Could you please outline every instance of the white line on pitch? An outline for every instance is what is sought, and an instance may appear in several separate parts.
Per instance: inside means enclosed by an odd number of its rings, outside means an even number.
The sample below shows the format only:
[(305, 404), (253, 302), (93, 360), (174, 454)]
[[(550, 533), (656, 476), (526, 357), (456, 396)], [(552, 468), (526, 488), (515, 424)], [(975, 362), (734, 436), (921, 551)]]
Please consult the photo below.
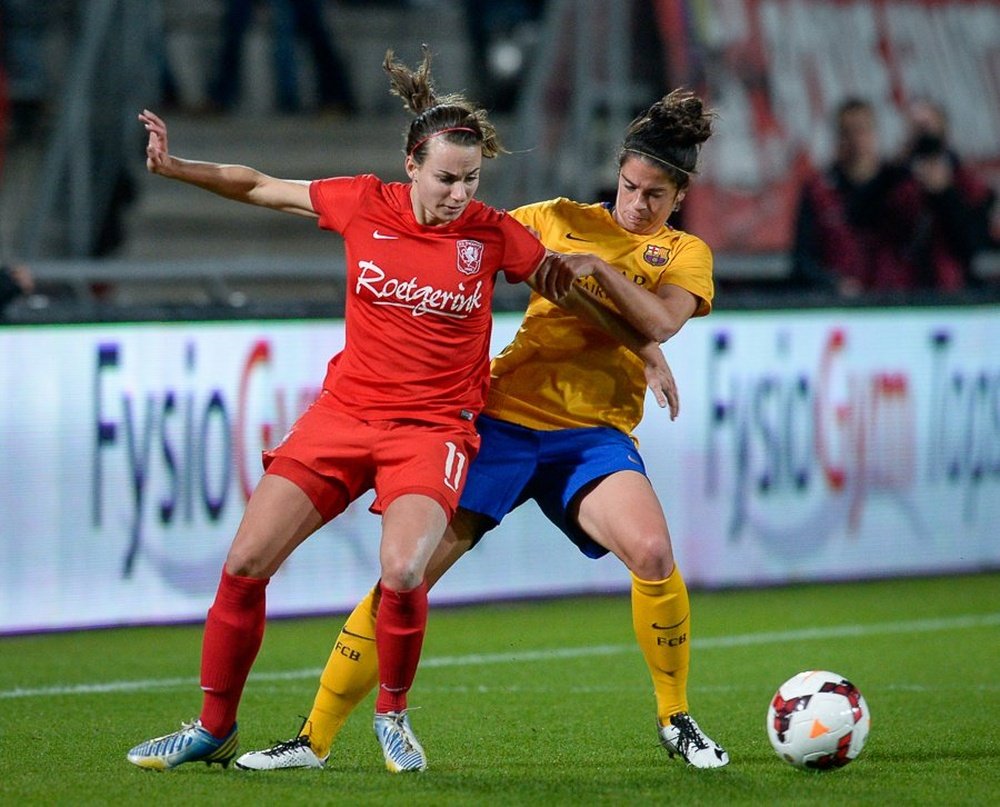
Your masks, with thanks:
[[(881, 623), (866, 625), (843, 625), (775, 632), (756, 633), (694, 639), (691, 646), (700, 650), (779, 643), (793, 641), (856, 637), (902, 633), (920, 633), (1000, 625), (1000, 613), (980, 615), (967, 615), (958, 617)], [(635, 650), (635, 644), (622, 645), (604, 645), (492, 654), (479, 654), (450, 657), (431, 657), (421, 662), (422, 667), (464, 666), (610, 655)]]
[[(846, 625), (775, 632), (754, 633), (696, 639), (691, 642), (695, 649), (704, 650), (789, 642), (893, 634), (934, 632), (995, 626), (1000, 625), (1000, 613), (945, 618), (877, 623), (866, 625)], [(420, 661), (423, 668), (489, 665), (613, 655), (635, 651), (635, 644), (601, 645), (489, 654), (428, 657)], [(4, 699), (143, 691), (197, 685), (199, 681), (193, 677), (111, 682), (0, 690), (0, 699)], [(251, 675), (251, 680), (261, 682), (315, 678), (322, 672), (318, 667), (280, 672), (259, 672)]]

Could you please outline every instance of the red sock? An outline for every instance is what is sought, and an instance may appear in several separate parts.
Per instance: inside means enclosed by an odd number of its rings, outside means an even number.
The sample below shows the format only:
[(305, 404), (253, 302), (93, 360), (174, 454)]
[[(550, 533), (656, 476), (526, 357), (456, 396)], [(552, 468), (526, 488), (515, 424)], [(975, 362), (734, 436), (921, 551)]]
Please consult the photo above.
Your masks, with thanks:
[(412, 684), (416, 673), (426, 627), (428, 610), (427, 586), (425, 582), (416, 588), (406, 591), (393, 591), (380, 584), (381, 597), (376, 620), (376, 647), (379, 670), (379, 686), (375, 710), (379, 713), (405, 710), (407, 706), (406, 695)]
[(203, 727), (217, 738), (225, 737), (235, 724), (237, 711), (247, 677), (261, 645), (265, 623), (265, 589), (269, 580), (235, 576), (224, 569), (213, 606), (209, 609), (204, 632), (201, 669), (201, 685), (204, 692), (201, 720)]

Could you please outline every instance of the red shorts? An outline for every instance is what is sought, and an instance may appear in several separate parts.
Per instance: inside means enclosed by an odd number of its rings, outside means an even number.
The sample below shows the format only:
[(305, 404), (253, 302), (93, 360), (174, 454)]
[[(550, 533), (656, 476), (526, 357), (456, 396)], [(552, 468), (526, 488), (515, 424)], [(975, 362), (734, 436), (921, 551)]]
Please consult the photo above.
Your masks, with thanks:
[(439, 501), (450, 520), (457, 506), (467, 476), (466, 470), (479, 449), (479, 435), (467, 424), (451, 426), (411, 421), (362, 421), (344, 413), (327, 403), (327, 396), (322, 395), (299, 418), (281, 443), (273, 449), (263, 452), (264, 472), (287, 478), (303, 490), (326, 521), (340, 514), (351, 502), (373, 487), (377, 496), (370, 510), (380, 515), (393, 500), (404, 494), (421, 494)]

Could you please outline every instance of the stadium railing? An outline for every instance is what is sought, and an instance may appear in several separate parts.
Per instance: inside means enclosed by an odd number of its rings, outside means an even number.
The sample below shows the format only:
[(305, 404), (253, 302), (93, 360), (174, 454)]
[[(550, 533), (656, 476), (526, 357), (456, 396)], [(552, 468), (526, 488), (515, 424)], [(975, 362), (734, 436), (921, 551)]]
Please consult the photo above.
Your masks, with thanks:
[[(37, 283), (37, 292), (8, 306), (4, 319), (7, 323), (22, 323), (336, 317), (342, 316), (346, 276), (342, 259), (245, 257), (229, 259), (185, 260), (101, 260), (77, 259), (37, 261), (30, 266)], [(1000, 251), (980, 254), (973, 267), (980, 284), (961, 293), (946, 295), (931, 291), (866, 295), (848, 300), (827, 293), (797, 289), (788, 284), (789, 262), (787, 254), (716, 254), (715, 263), (718, 309), (968, 304), (983, 304), (1000, 302)], [(526, 287), (500, 282), (493, 301), (497, 310), (523, 310), (529, 293)]]

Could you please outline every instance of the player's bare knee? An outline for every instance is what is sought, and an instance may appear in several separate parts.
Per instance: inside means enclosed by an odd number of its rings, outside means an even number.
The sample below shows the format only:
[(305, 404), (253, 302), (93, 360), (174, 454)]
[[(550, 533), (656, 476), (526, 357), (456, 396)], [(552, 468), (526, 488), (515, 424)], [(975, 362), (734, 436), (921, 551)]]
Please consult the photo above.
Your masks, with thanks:
[(671, 547), (669, 541), (662, 533), (657, 532), (644, 535), (637, 535), (626, 545), (623, 559), (630, 571), (642, 580), (660, 580), (669, 576), (673, 569), (674, 563)]
[(270, 576), (267, 564), (263, 558), (242, 552), (231, 550), (226, 560), (225, 567), (229, 574), (240, 577), (263, 578)]
[(408, 591), (420, 585), (424, 576), (424, 569), (418, 568), (414, 563), (393, 561), (382, 563), (381, 580), (384, 586), (394, 591)]

